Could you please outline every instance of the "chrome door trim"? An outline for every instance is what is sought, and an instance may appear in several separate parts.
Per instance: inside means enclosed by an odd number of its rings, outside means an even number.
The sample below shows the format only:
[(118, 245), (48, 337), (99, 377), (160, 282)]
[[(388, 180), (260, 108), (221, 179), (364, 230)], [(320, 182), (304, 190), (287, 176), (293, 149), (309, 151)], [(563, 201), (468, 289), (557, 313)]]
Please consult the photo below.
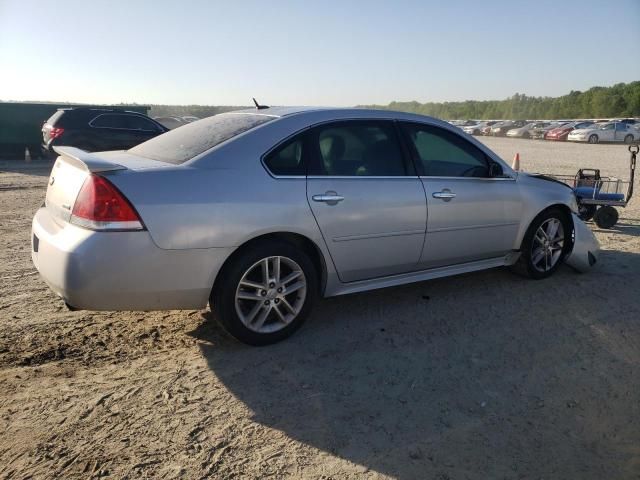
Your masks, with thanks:
[(519, 225), (519, 222), (503, 222), (505, 223), (500, 223), (480, 225), (473, 225), (461, 227), (448, 227), (432, 229), (427, 231), (427, 234), (439, 232), (469, 230), (500, 227), (506, 226)]
[(411, 230), (409, 231), (402, 231), (392, 232), (378, 233), (357, 235), (337, 237), (335, 237), (331, 240), (334, 242), (342, 242), (346, 241), (367, 239), (374, 238), (379, 238), (399, 236), (414, 235), (424, 235), (426, 231), (422, 230)]

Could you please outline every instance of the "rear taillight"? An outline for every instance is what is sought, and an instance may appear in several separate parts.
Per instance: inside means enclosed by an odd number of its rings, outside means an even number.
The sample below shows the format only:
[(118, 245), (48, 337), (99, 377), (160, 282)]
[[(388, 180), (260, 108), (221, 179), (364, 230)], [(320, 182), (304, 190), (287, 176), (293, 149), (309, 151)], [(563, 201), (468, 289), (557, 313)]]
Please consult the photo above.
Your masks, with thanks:
[(58, 127), (52, 127), (49, 131), (49, 135), (50, 139), (54, 139), (60, 137), (64, 132), (64, 128)]
[(86, 179), (83, 184), (74, 204), (71, 217), (71, 223), (94, 230), (144, 230), (141, 219), (133, 207), (122, 193), (110, 182), (105, 178), (91, 173)]

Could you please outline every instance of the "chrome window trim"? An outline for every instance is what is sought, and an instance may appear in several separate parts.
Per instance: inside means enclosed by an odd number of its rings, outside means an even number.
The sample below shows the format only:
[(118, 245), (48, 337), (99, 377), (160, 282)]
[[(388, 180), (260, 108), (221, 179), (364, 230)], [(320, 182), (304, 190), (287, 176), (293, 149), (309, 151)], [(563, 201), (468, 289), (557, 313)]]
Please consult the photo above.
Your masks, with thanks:
[(305, 178), (312, 179), (405, 179), (415, 179), (420, 178), (416, 175), (412, 176), (379, 176), (361, 175), (363, 176), (355, 175), (351, 176), (323, 175), (310, 175)]
[[(122, 113), (122, 114), (114, 112), (105, 112), (107, 113), (102, 113), (98, 115), (88, 122), (88, 124), (91, 128), (102, 129), (121, 130), (125, 131), (142, 132), (157, 132), (161, 131), (159, 128), (155, 130), (136, 129), (116, 127), (109, 127), (97, 126), (93, 125), (93, 122), (102, 116), (111, 115), (118, 115), (125, 116), (136, 117), (140, 118), (141, 115), (138, 115), (130, 113)], [(145, 120), (149, 120), (143, 117), (141, 117)]]
[(277, 175), (272, 172), (264, 162), (266, 156), (297, 135), (300, 135), (307, 131), (325, 124), (349, 121), (360, 121), (364, 120), (377, 121), (383, 121), (404, 122), (420, 124), (434, 127), (441, 128), (459, 136), (465, 140), (486, 155), (493, 161), (501, 165), (506, 163), (501, 159), (497, 161), (497, 155), (481, 143), (482, 148), (469, 141), (462, 135), (453, 129), (450, 130), (444, 126), (428, 120), (424, 121), (399, 119), (393, 116), (378, 116), (374, 117), (349, 117), (338, 119), (323, 120), (304, 127), (298, 130), (279, 141), (260, 156), (260, 163), (269, 176), (277, 180), (293, 178), (322, 179), (339, 179), (348, 178), (346, 179), (359, 178), (363, 179), (370, 178), (419, 178), (448, 179), (491, 180), (504, 181), (508, 180), (515, 181), (516, 177), (507, 176), (486, 178), (480, 177), (450, 177), (422, 176), (418, 175), (408, 176), (352, 176), (296, 175)]
[[(269, 175), (274, 179), (299, 178), (330, 178), (327, 176), (307, 176), (285, 175), (276, 175), (269, 169), (264, 160), (269, 154), (294, 137), (319, 126), (332, 123), (355, 121), (390, 121), (394, 122), (398, 120), (394, 116), (385, 117), (363, 117), (348, 117), (340, 119), (332, 119), (319, 121), (310, 125), (308, 125), (293, 133), (278, 142), (261, 155), (260, 162)], [(355, 178), (355, 176), (346, 176), (343, 178)], [(359, 178), (369, 178), (364, 176), (360, 176)], [(410, 177), (415, 179), (418, 175)], [(383, 178), (381, 177), (369, 177), (371, 178)], [(394, 179), (399, 177), (390, 177)]]
[(267, 172), (272, 178), (280, 180), (285, 179), (283, 180), (292, 179), (306, 179), (307, 177), (303, 175), (276, 175), (272, 174), (267, 168)]
[(517, 179), (511, 176), (495, 177), (472, 177), (450, 176), (428, 176), (424, 175), (426, 176), (421, 176), (418, 178), (426, 180), (430, 179), (443, 180), (469, 180), (492, 181), (514, 181)]

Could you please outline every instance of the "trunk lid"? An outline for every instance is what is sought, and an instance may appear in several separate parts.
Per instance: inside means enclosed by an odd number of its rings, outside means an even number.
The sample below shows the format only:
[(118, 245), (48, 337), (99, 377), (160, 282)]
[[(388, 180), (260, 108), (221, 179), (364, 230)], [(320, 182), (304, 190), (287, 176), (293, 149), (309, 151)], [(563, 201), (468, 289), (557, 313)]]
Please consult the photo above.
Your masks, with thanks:
[(70, 219), (74, 204), (82, 186), (87, 177), (92, 174), (109, 174), (122, 171), (133, 172), (138, 170), (173, 167), (173, 165), (132, 155), (123, 151), (92, 153), (73, 147), (53, 147), (59, 155), (52, 169), (46, 194), (45, 205), (55, 218), (68, 223)]

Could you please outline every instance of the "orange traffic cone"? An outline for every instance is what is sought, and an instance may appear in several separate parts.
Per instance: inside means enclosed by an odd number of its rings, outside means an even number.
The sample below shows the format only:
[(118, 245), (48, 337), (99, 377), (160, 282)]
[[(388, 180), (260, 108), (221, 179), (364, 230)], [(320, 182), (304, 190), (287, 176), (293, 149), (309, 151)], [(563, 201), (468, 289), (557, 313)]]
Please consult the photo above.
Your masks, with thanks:
[(516, 171), (519, 171), (520, 169), (520, 158), (519, 153), (516, 153), (512, 164), (512, 168)]

